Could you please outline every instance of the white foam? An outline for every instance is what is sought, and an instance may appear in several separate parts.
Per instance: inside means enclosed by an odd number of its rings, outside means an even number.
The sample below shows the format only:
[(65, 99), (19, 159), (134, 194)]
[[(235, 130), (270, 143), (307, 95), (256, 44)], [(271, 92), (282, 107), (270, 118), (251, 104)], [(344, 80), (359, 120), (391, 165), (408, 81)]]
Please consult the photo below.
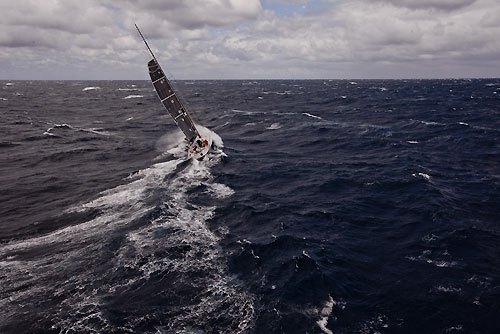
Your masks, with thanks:
[(136, 91), (139, 89), (135, 88), (119, 88), (116, 90), (121, 91)]
[(422, 238), (423, 241), (428, 242), (426, 243), (432, 242), (439, 239), (439, 237), (438, 236), (434, 234), (429, 234), (431, 235), (427, 235)]
[(320, 312), (320, 319), (316, 322), (317, 324), (324, 333), (329, 334), (333, 334), (333, 332), (327, 328), (326, 327), (328, 323), (328, 320), (332, 312), (333, 308), (333, 307), (336, 303), (335, 302), (331, 296), (329, 296), (329, 299), (325, 302), (324, 306)]
[(250, 115), (265, 114), (265, 112), (253, 111), (247, 111), (236, 109), (232, 109), (231, 111), (236, 113), (240, 113), (246, 115)]
[[(194, 283), (194, 287), (200, 290), (200, 299), (180, 306), (183, 311), (169, 319), (169, 323), (187, 324), (192, 323), (203, 324), (208, 315), (213, 317), (223, 311), (240, 323), (234, 333), (246, 333), (251, 327), (255, 312), (253, 305), (254, 299), (228, 270), (226, 256), (219, 244), (219, 238), (208, 228), (207, 221), (215, 215), (215, 207), (190, 203), (190, 190), (202, 184), (207, 186), (208, 192), (215, 198), (222, 198), (232, 195), (233, 190), (225, 185), (213, 182), (211, 168), (217, 164), (223, 155), (214, 153), (211, 158), (203, 161), (179, 159), (158, 163), (136, 173), (132, 181), (101, 193), (96, 199), (73, 207), (71, 211), (82, 211), (90, 208), (99, 210), (98, 216), (78, 225), (66, 227), (39, 237), (0, 245), (1, 266), (10, 280), (1, 282), (1, 286), (7, 286), (16, 292), (0, 302), (1, 309), (10, 311), (9, 316), (19, 311), (19, 305), (30, 305), (33, 296), (50, 295), (60, 297), (60, 307), (53, 315), (54, 328), (66, 332), (84, 332), (98, 322), (101, 332), (111, 331), (114, 327), (103, 313), (103, 298), (147, 279), (153, 274), (165, 272), (176, 272), (182, 279), (202, 272), (203, 276)], [(148, 200), (158, 195), (158, 190), (163, 196), (162, 214), (136, 227), (137, 221), (144, 220), (153, 209), (158, 211), (158, 205), (150, 206)], [(136, 274), (107, 279), (106, 275), (122, 269), (130, 269)], [(154, 251), (166, 247), (180, 248), (183, 256), (159, 252)], [(34, 254), (32, 259), (25, 261), (17, 261), (17, 252), (25, 252)], [(98, 261), (99, 290), (92, 288), (97, 270), (90, 263)], [(126, 238), (120, 238), (119, 248), (109, 253), (108, 246), (115, 243), (114, 236), (122, 236)], [(220, 148), (224, 145), (217, 134), (210, 132), (213, 139)], [(46, 253), (48, 244), (56, 244), (50, 253)], [(38, 247), (45, 251), (38, 257)], [(203, 127), (198, 127), (202, 131), (211, 131)], [(188, 164), (177, 170), (181, 163)]]
[(302, 114), (312, 118), (318, 119), (322, 120), (322, 118), (318, 116), (305, 112), (303, 113)]
[(123, 98), (124, 99), (128, 99), (141, 98), (145, 96), (142, 95), (129, 95)]
[(434, 288), (438, 291), (446, 293), (458, 293), (462, 291), (462, 289), (460, 288), (452, 287), (448, 286), (448, 287), (440, 285), (438, 286), (437, 286)]
[(418, 172), (420, 173), (413, 173), (412, 176), (415, 177), (420, 176), (426, 179), (426, 180), (430, 180), (431, 178), (431, 176), (425, 173), (424, 173)]
[(469, 126), (469, 124), (464, 122), (458, 122), (458, 124), (466, 126)]
[(280, 129), (282, 127), (280, 123), (272, 123), (269, 127), (265, 128), (269, 130), (273, 130)]
[(442, 123), (430, 121), (418, 121), (426, 125), (443, 125)]
[(83, 91), (98, 90), (102, 89), (100, 88), (102, 87), (94, 86), (89, 86), (91, 87), (86, 87), (81, 90)]
[(223, 184), (217, 183), (213, 183), (209, 185), (208, 190), (209, 193), (213, 194), (214, 197), (219, 198), (226, 198), (231, 196), (234, 194), (234, 190), (227, 186)]
[(434, 265), (441, 268), (453, 267), (459, 264), (455, 261), (451, 260), (450, 254), (446, 251), (440, 253), (442, 254), (433, 254), (432, 250), (424, 250), (421, 255), (417, 257), (411, 256), (406, 256), (407, 259), (413, 261), (418, 261), (423, 262)]
[(141, 201), (148, 192), (162, 182), (165, 176), (174, 170), (178, 164), (182, 162), (182, 160), (174, 160), (155, 164), (151, 167), (137, 173), (141, 178), (130, 183), (102, 192), (98, 198), (92, 201), (85, 203), (78, 208), (74, 208), (74, 210), (81, 211), (82, 209), (97, 208), (112, 208), (140, 206)]
[(420, 142), (412, 140), (408, 140), (407, 143), (413, 144), (417, 144)]

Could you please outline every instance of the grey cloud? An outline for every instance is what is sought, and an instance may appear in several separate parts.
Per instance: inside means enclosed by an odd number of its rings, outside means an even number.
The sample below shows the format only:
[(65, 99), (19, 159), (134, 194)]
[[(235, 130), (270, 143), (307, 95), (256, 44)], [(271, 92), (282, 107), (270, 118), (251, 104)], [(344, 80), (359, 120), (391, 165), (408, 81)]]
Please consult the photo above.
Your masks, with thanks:
[[(338, 0), (321, 10), (302, 14), (286, 15), (263, 9), (258, 0), (191, 0), (183, 1), (163, 0), (113, 1), (102, 4), (96, 0), (88, 0), (84, 3), (76, 0), (41, 2), (30, 0), (16, 0), (16, 2), (0, 2), (0, 11), (10, 14), (0, 16), (0, 62), (7, 73), (16, 73), (13, 68), (19, 69), (19, 61), (30, 66), (30, 73), (48, 73), (53, 76), (64, 75), (68, 78), (146, 78), (145, 63), (150, 58), (132, 24), (138, 23), (160, 61), (178, 78), (276, 78), (347, 77), (458, 76), (462, 73), (484, 75), (487, 67), (491, 68), (489, 75), (500, 75), (494, 71), (500, 67), (500, 25), (496, 18), (500, 17), (500, 3), (496, 0), (419, 1), (401, 0)], [(36, 8), (22, 19), (14, 19), (31, 5)], [(304, 0), (275, 0), (283, 4), (307, 2)], [(58, 63), (64, 71), (54, 71), (53, 63)]]
[(386, 2), (390, 3), (395, 6), (404, 7), (412, 9), (437, 9), (445, 11), (456, 10), (473, 4), (477, 0), (376, 0), (382, 2)]
[(32, 1), (23, 0), (19, 1), (4, 1), (0, 3), (0, 11), (2, 15), (0, 19), (0, 24), (8, 25), (12, 27), (30, 27), (34, 29), (41, 29), (63, 31), (75, 34), (81, 34), (92, 33), (97, 28), (109, 24), (112, 12), (109, 8), (100, 5), (93, 0), (85, 1), (87, 2), (69, 1), (52, 2), (50, 1)]
[[(245, 20), (249, 20), (257, 18), (262, 9), (261, 5), (259, 0), (186, 0), (181, 2), (176, 0), (168, 0), (164, 1), (156, 0), (147, 0), (137, 1), (127, 0), (125, 7), (130, 10), (147, 14), (149, 18), (154, 17), (156, 22), (167, 21), (170, 25), (174, 24), (178, 27), (185, 29), (197, 29), (206, 26), (220, 27), (226, 25), (233, 24)], [(140, 15), (136, 16), (140, 19)]]
[(42, 30), (31, 29), (26, 27), (18, 27), (10, 28), (0, 25), (0, 47), (18, 48), (22, 47), (38, 49), (39, 48), (53, 48), (58, 49), (63, 47), (64, 43), (69, 40), (69, 35), (59, 32), (47, 33)]

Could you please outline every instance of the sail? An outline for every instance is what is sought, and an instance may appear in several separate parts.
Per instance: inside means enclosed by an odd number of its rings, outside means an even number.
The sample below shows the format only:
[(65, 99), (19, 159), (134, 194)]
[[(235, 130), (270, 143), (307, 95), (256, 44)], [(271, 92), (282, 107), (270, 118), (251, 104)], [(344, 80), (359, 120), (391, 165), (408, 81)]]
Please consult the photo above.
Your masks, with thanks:
[(171, 85), (155, 58), (152, 60), (148, 62), (149, 72), (153, 85), (161, 101), (178, 126), (185, 135), (189, 142), (193, 141), (199, 134), (190, 116), (178, 98)]

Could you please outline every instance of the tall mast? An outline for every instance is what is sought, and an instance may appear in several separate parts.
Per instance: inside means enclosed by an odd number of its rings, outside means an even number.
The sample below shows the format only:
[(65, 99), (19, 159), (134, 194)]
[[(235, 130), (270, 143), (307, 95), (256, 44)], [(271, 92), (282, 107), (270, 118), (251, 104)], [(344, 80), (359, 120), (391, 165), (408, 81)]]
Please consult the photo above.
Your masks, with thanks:
[(148, 44), (138, 27), (137, 24), (134, 24), (137, 30), (144, 42), (152, 56), (155, 61), (157, 61), (157, 60), (151, 49)]
[(153, 58), (148, 64), (151, 80), (160, 100), (174, 120), (177, 125), (190, 141), (191, 141), (200, 136), (198, 131), (192, 119), (187, 110), (184, 106), (180, 98), (174, 90), (170, 82), (164, 73), (150, 47), (136, 24), (135, 25), (136, 29), (147, 47)]

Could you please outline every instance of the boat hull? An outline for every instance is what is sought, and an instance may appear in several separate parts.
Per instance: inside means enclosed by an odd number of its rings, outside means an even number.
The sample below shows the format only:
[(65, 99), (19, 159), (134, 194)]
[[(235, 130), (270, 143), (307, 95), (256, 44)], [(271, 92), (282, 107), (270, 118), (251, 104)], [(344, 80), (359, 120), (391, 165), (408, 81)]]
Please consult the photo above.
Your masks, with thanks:
[(197, 136), (195, 140), (190, 145), (188, 151), (188, 158), (193, 158), (197, 160), (201, 160), (207, 155), (210, 150), (212, 146), (212, 138), (209, 136), (202, 136), (204, 137)]

